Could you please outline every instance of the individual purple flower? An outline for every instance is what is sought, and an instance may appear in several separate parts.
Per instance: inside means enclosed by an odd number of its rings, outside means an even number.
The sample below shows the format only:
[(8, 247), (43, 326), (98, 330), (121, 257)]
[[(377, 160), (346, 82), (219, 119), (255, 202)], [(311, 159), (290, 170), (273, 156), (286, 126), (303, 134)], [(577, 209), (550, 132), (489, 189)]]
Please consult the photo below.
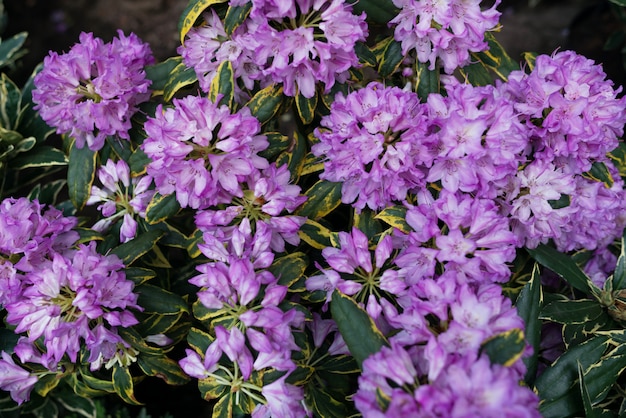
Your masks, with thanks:
[(268, 168), (268, 161), (256, 154), (269, 146), (266, 137), (259, 134), (261, 124), (250, 113), (249, 108), (244, 108), (233, 114), (226, 105), (220, 106), (204, 97), (192, 96), (187, 97), (173, 100), (173, 107), (164, 108), (160, 105), (157, 109), (155, 117), (147, 120), (144, 126), (147, 136), (142, 145), (142, 149), (152, 160), (147, 167), (147, 173), (153, 178), (158, 192), (163, 195), (174, 193), (181, 207), (190, 207), (194, 209), (203, 209), (216, 204), (230, 202), (233, 197), (243, 197), (242, 185), (256, 170)]
[(230, 35), (226, 33), (223, 24), (214, 12), (204, 14), (205, 24), (190, 30), (184, 44), (178, 50), (187, 66), (195, 69), (202, 90), (208, 90), (220, 64), (227, 61), (233, 65), (235, 76), (250, 90), (256, 80), (263, 88), (275, 82), (282, 84), (286, 95), (294, 97), (298, 92), (309, 99), (316, 94), (316, 82), (323, 82), (326, 94), (336, 82), (345, 82), (348, 77), (348, 69), (360, 65), (354, 49), (357, 42), (364, 41), (368, 33), (364, 14), (358, 16), (352, 13), (352, 6), (341, 0), (333, 0), (312, 2), (303, 0), (291, 0), (279, 3), (262, 0), (253, 0), (250, 15)]
[(312, 148), (313, 155), (324, 157), (324, 170), (320, 175), (321, 179), (342, 183), (342, 201), (362, 210), (365, 206), (375, 210), (383, 208), (395, 202), (403, 202), (410, 190), (424, 187), (425, 169), (433, 163), (426, 151), (428, 146), (427, 115), (416, 94), (374, 82), (345, 96), (337, 95), (328, 115), (323, 117), (315, 134), (319, 141)]
[(496, 29), (500, 14), (496, 9), (500, 1), (494, 2), (492, 6), (485, 10), (481, 10), (480, 0), (447, 0), (443, 1), (433, 0), (393, 0), (394, 5), (400, 9), (398, 15), (389, 22), (389, 26), (394, 28), (394, 37), (396, 41), (401, 42), (403, 55), (415, 50), (418, 61), (424, 63), (429, 63), (429, 67), (432, 71), (438, 63), (442, 64), (445, 72), (451, 74), (456, 68), (464, 66), (470, 62), (470, 53), (483, 51), (489, 48), (485, 38), (486, 32)]
[(1, 352), (0, 367), (0, 389), (11, 393), (10, 394), (12, 399), (19, 404), (29, 400), (31, 391), (38, 380), (37, 376), (17, 365), (11, 356), (4, 351)]
[(76, 140), (76, 146), (81, 149), (86, 143), (91, 150), (99, 150), (103, 146), (107, 136), (115, 136), (128, 140), (131, 126), (131, 118), (138, 109), (138, 105), (150, 98), (149, 88), (151, 81), (146, 78), (144, 67), (154, 62), (149, 46), (141, 41), (135, 34), (125, 35), (119, 30), (118, 37), (107, 43), (89, 33), (81, 33), (79, 40), (68, 52), (60, 55), (52, 51), (44, 60), (43, 70), (34, 78), (33, 101), (42, 118), (60, 134), (67, 134)]
[(286, 377), (282, 377), (269, 384), (264, 385), (261, 392), (266, 402), (265, 404), (259, 404), (252, 413), (252, 418), (267, 418), (274, 417), (297, 418), (311, 415), (304, 409), (304, 391), (302, 387), (296, 386), (285, 382)]
[(131, 177), (129, 165), (123, 159), (116, 162), (109, 160), (98, 170), (98, 176), (103, 188), (94, 185), (91, 189), (91, 194), (86, 205), (99, 203), (98, 208), (104, 218), (97, 221), (92, 228), (97, 231), (103, 232), (109, 229), (112, 224), (122, 219), (120, 230), (120, 242), (127, 242), (136, 236), (137, 222), (134, 216), (145, 217), (146, 207), (156, 192), (150, 189), (152, 178), (148, 176)]

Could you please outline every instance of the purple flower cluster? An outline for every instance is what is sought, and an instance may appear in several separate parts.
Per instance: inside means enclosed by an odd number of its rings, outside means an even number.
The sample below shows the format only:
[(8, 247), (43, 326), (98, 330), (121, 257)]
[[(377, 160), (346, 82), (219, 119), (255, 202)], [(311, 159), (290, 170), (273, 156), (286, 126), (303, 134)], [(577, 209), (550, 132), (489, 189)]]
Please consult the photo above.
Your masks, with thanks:
[[(187, 349), (187, 356), (180, 361), (183, 370), (191, 376), (203, 379), (214, 375), (217, 370), (225, 370), (229, 380), (222, 373), (219, 382), (258, 400), (262, 396), (261, 407), (254, 411), (254, 416), (264, 416), (268, 412), (273, 416), (304, 416), (301, 401), (304, 395), (302, 389), (285, 382), (287, 375), (297, 367), (291, 357), (292, 351), (300, 350), (294, 341), (293, 330), (302, 328), (305, 316), (295, 309), (282, 310), (279, 306), (287, 294), (287, 287), (278, 283), (278, 279), (268, 269), (275, 258), (270, 246), (272, 233), (266, 223), (258, 222), (254, 233), (247, 217), (243, 218), (238, 227), (229, 231), (229, 237), (224, 237), (220, 230), (204, 234), (204, 242), (197, 245), (209, 261), (196, 267), (200, 274), (190, 279), (191, 283), (201, 288), (197, 295), (199, 304), (213, 313), (210, 320), (215, 333), (215, 340), (203, 354)], [(251, 377), (256, 372), (261, 372), (269, 369), (284, 371), (288, 374), (271, 383), (259, 387)], [(219, 361), (224, 354), (232, 364), (232, 370)], [(280, 394), (289, 394), (291, 400), (286, 404)]]
[[(44, 367), (48, 373), (57, 373), (63, 362), (89, 361), (92, 371), (118, 363), (126, 365), (134, 359), (134, 350), (117, 334), (117, 327), (133, 326), (137, 321), (131, 310), (140, 310), (132, 281), (127, 280), (123, 271), (124, 265), (115, 255), (104, 256), (96, 252), (95, 243), (74, 247), (79, 235), (71, 229), (76, 225), (76, 219), (64, 217), (56, 208), (45, 208), (35, 201), (9, 198), (0, 203), (0, 303), (6, 312), (6, 321), (20, 337), (12, 352), (24, 363), (35, 363)], [(20, 403), (28, 399), (31, 390), (38, 377), (17, 365), (9, 353), (3, 352), (0, 367), (4, 371), (0, 378), (0, 388), (10, 391), (13, 398)], [(82, 349), (87, 349), (88, 358), (82, 358)]]
[[(186, 65), (195, 69), (203, 91), (209, 91), (211, 82), (220, 64), (227, 61), (232, 63), (236, 78), (240, 80), (245, 88), (251, 89), (257, 81), (262, 88), (275, 83), (283, 84), (285, 95), (294, 96), (299, 93), (308, 98), (315, 96), (316, 82), (322, 82), (327, 93), (335, 82), (344, 82), (348, 77), (348, 70), (358, 65), (358, 59), (354, 51), (356, 42), (364, 41), (368, 33), (364, 14), (357, 16), (351, 13), (351, 6), (342, 0), (290, 0), (284, 1), (252, 0), (252, 9), (247, 19), (229, 35), (215, 12), (204, 14), (205, 23), (190, 30), (184, 44), (178, 49)], [(231, 1), (230, 5), (235, 6), (242, 2)]]
[(137, 223), (135, 216), (145, 217), (145, 211), (148, 204), (156, 192), (150, 188), (153, 179), (149, 176), (131, 177), (128, 165), (124, 160), (117, 161), (107, 160), (106, 164), (101, 167), (98, 172), (98, 177), (103, 187), (92, 186), (91, 193), (86, 205), (99, 203), (98, 208), (103, 217), (94, 224), (92, 229), (101, 232), (108, 230), (111, 226), (121, 218), (122, 222), (119, 234), (121, 242), (126, 242), (136, 237)]
[(207, 98), (198, 96), (189, 96), (173, 101), (173, 107), (163, 108), (160, 104), (154, 118), (148, 118), (144, 126), (147, 136), (142, 145), (142, 149), (151, 159), (146, 171), (154, 180), (158, 192), (163, 195), (174, 193), (182, 208), (204, 209), (217, 204), (230, 202), (235, 197), (243, 197), (242, 185), (258, 170), (268, 168), (268, 161), (256, 154), (268, 147), (267, 137), (259, 134), (260, 124), (257, 119), (251, 116), (248, 107), (232, 113), (226, 105), (219, 106)]
[[(478, 204), (469, 203), (476, 198), (490, 200), (489, 220), (511, 229), (518, 241), (511, 244), (510, 232), (489, 244), (468, 241), (466, 233), (451, 227), (444, 237), (426, 236), (421, 242), (435, 239), (437, 248), (450, 256), (464, 253), (481, 272), (483, 268), (494, 270), (499, 262), (510, 262), (510, 245), (534, 247), (553, 238), (559, 250), (592, 249), (610, 242), (626, 224), (622, 215), (626, 202), (622, 181), (606, 154), (617, 146), (617, 139), (626, 120), (625, 98), (619, 98), (599, 66), (571, 52), (561, 52), (552, 57), (539, 56), (531, 73), (513, 72), (509, 82), (495, 86), (475, 87), (444, 76), (446, 95), (430, 94), (425, 103), (420, 103), (414, 93), (373, 83), (346, 96), (339, 95), (315, 132), (319, 142), (312, 147), (313, 154), (324, 158), (324, 169), (319, 178), (342, 183), (342, 201), (360, 210), (366, 206), (377, 211), (394, 204), (413, 205), (408, 203), (417, 200), (418, 206), (433, 204), (451, 212), (462, 200), (465, 210)], [(594, 163), (603, 164), (614, 179), (610, 188), (586, 175)], [(473, 248), (481, 248), (480, 253), (489, 255), (496, 246), (506, 254), (493, 255), (493, 261), (480, 265)], [(433, 227), (440, 220), (449, 225), (440, 212), (428, 222), (425, 207), (416, 211), (430, 224), (421, 227)], [(458, 220), (450, 220), (462, 229), (470, 227), (470, 220), (460, 224)], [(551, 101), (559, 104), (561, 110), (556, 113)], [(432, 196), (430, 189), (446, 191)], [(539, 103), (534, 95), (546, 96)], [(449, 251), (452, 244), (461, 253)], [(591, 226), (582, 230), (580, 224)]]
[(488, 10), (481, 10), (480, 0), (392, 0), (394, 5), (400, 9), (398, 15), (389, 22), (389, 26), (394, 28), (394, 37), (396, 41), (401, 42), (403, 55), (415, 50), (418, 62), (429, 63), (431, 71), (439, 61), (442, 65), (445, 72), (450, 74), (457, 68), (469, 64), (471, 52), (478, 52), (486, 50), (488, 46), (484, 39), (486, 32), (495, 29), (498, 24), (500, 13), (495, 9), (501, 1), (497, 0)]
[(77, 147), (82, 148), (86, 143), (91, 150), (99, 150), (103, 146), (107, 136), (117, 136), (124, 139), (129, 139), (128, 132), (131, 126), (131, 117), (138, 109), (138, 105), (150, 98), (149, 86), (151, 82), (147, 78), (143, 67), (154, 62), (149, 46), (133, 34), (126, 36), (119, 30), (118, 35), (109, 44), (89, 33), (81, 33), (79, 42), (66, 53), (60, 55), (52, 51), (44, 60), (44, 68), (34, 79), (35, 89), (32, 94), (35, 106), (44, 121), (56, 129), (58, 134), (67, 134), (76, 140)]

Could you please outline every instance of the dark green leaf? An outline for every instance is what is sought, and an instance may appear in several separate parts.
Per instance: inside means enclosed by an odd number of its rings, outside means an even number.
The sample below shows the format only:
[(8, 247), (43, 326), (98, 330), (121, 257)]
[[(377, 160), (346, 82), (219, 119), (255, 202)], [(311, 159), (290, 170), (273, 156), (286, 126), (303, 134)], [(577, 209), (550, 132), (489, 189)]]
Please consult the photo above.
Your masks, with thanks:
[(87, 418), (97, 418), (96, 411), (96, 406), (93, 400), (85, 397), (79, 396), (74, 393), (67, 391), (60, 391), (55, 394), (54, 399), (60, 403), (67, 410)]
[(178, 363), (167, 357), (163, 356), (156, 356), (142, 353), (142, 354), (138, 356), (137, 363), (144, 373), (149, 376), (155, 376), (165, 381), (169, 385), (182, 385), (188, 382), (190, 379), (183, 371), (178, 364)]
[(337, 399), (331, 395), (331, 393), (326, 388), (312, 387), (307, 393), (308, 402), (316, 413), (315, 416), (333, 418), (344, 418), (352, 415), (348, 409), (348, 403), (343, 400), (345, 399)]
[(278, 279), (278, 283), (288, 287), (299, 279), (304, 275), (304, 272), (308, 265), (308, 258), (303, 252), (294, 252), (275, 259), (271, 266), (269, 267), (269, 271)]
[(543, 303), (543, 295), (540, 274), (538, 265), (535, 263), (531, 277), (528, 283), (523, 287), (518, 296), (515, 305), (519, 315), (524, 321), (526, 339), (533, 349), (532, 355), (525, 357), (524, 362), (527, 368), (526, 376), (524, 380), (529, 385), (533, 384), (537, 372), (538, 360), (538, 355), (540, 346), (541, 328), (542, 325), (539, 319), (539, 313)]
[(575, 288), (586, 293), (590, 293), (592, 284), (590, 279), (570, 257), (557, 251), (557, 250), (544, 244), (540, 244), (536, 249), (526, 249), (534, 259), (542, 265), (548, 268), (561, 277)]
[(599, 317), (603, 312), (603, 307), (598, 301), (585, 299), (577, 300), (560, 300), (554, 301), (548, 304), (541, 310), (540, 317), (542, 319), (548, 320), (562, 324), (580, 324), (590, 322)]
[(191, 328), (187, 336), (187, 341), (191, 347), (195, 350), (200, 354), (204, 355), (210, 345), (214, 340), (212, 336), (206, 332), (196, 328)]
[(337, 242), (338, 233), (331, 231), (321, 224), (310, 219), (307, 219), (298, 232), (301, 239), (313, 248), (320, 249), (333, 246), (333, 241)]
[(252, 8), (252, 2), (247, 2), (240, 6), (229, 6), (226, 15), (224, 19), (224, 30), (228, 35), (232, 35), (236, 28), (240, 26), (245, 20), (249, 15)]
[(145, 313), (156, 313), (166, 315), (174, 315), (189, 311), (188, 305), (182, 297), (159, 287), (148, 284), (143, 284), (136, 287), (135, 292), (139, 295), (138, 300), (138, 304), (143, 308)]
[(408, 233), (414, 230), (410, 226), (406, 221), (406, 217), (407, 209), (402, 206), (391, 206), (386, 208), (381, 211), (374, 217), (405, 233)]
[(261, 124), (265, 124), (267, 122), (277, 114), (282, 104), (283, 98), (283, 87), (279, 84), (274, 84), (259, 91), (250, 99), (246, 105), (250, 110), (253, 116), (254, 116), (259, 120)]
[(578, 377), (577, 370), (577, 364), (580, 360), (583, 368), (587, 368), (591, 365), (599, 361), (606, 350), (609, 339), (607, 336), (596, 336), (583, 343), (572, 347), (562, 355), (538, 377), (535, 383), (535, 387), (541, 398), (547, 401), (554, 400), (565, 395), (568, 391), (575, 383)]
[(68, 164), (68, 158), (63, 152), (53, 147), (45, 145), (41, 145), (34, 148), (29, 152), (21, 154), (9, 161), (9, 165), (11, 169), (19, 170), (27, 168), (55, 166), (63, 166)]
[(263, 134), (267, 137), (269, 144), (268, 148), (258, 153), (262, 157), (270, 160), (278, 155), (284, 151), (290, 146), (291, 142), (289, 137), (278, 132), (267, 132)]
[(129, 265), (148, 252), (153, 248), (162, 236), (164, 232), (152, 230), (144, 233), (131, 240), (112, 249), (110, 252), (118, 256), (123, 261), (125, 265)]
[(178, 22), (178, 27), (181, 44), (184, 44), (185, 36), (194, 25), (196, 21), (207, 8), (213, 5), (226, 2), (228, 0), (189, 0), (188, 4), (181, 15)]
[(599, 416), (598, 412), (593, 407), (591, 399), (587, 388), (585, 382), (583, 369), (579, 361), (578, 365), (579, 387), (580, 392), (583, 403), (586, 418), (598, 418)]
[(609, 171), (605, 163), (601, 162), (594, 162), (591, 169), (587, 172), (583, 174), (583, 176), (592, 180), (597, 181), (604, 183), (607, 188), (611, 188), (614, 184), (614, 180), (612, 175)]
[(625, 229), (622, 236), (621, 243), (621, 247), (620, 254), (617, 261), (616, 265), (615, 270), (612, 276), (612, 284), (613, 290), (617, 290), (626, 289), (626, 229)]
[(235, 85), (234, 76), (234, 72), (232, 64), (230, 61), (223, 61), (217, 68), (214, 78), (212, 79), (209, 94), (209, 99), (219, 105), (226, 105), (231, 111), (234, 107), (234, 96), (235, 94), (234, 89)]
[(156, 275), (155, 271), (149, 269), (137, 267), (128, 267), (125, 269), (126, 279), (133, 281), (135, 285), (139, 285), (155, 277)]
[(213, 410), (212, 418), (233, 418), (233, 403), (234, 401), (232, 393), (227, 393), (221, 396), (220, 395), (218, 402), (214, 405)]
[(440, 86), (439, 71), (428, 69), (428, 65), (424, 63), (416, 62), (416, 73), (415, 77), (416, 81), (416, 91), (421, 100), (425, 101), (431, 93), (438, 93), (440, 90)]
[(560, 198), (555, 200), (548, 200), (548, 203), (552, 209), (561, 209), (567, 207), (569, 207), (571, 203), (571, 199), (569, 195), (563, 194), (561, 194)]
[(387, 39), (386, 44), (383, 49), (378, 70), (380, 75), (383, 77), (387, 77), (394, 73), (400, 65), (404, 59), (402, 52), (401, 44), (392, 38), (392, 37)]
[(129, 404), (134, 405), (141, 405), (142, 403), (138, 401), (135, 397), (134, 392), (134, 385), (132, 377), (127, 367), (114, 366), (112, 375), (115, 391), (120, 397), (124, 401)]
[(522, 330), (516, 328), (496, 335), (483, 342), (481, 348), (481, 352), (487, 355), (490, 359), (492, 364), (501, 364), (508, 367), (515, 363), (523, 354), (526, 346), (524, 339), (524, 335)]
[(590, 398), (593, 404), (597, 404), (605, 399), (609, 391), (613, 386), (619, 377), (626, 368), (626, 354), (616, 354), (608, 356), (594, 364), (585, 370), (585, 384)]
[(170, 101), (177, 92), (183, 88), (197, 81), (197, 77), (193, 68), (188, 68), (185, 64), (181, 62), (172, 70), (168, 79), (163, 88), (163, 97), (165, 101)]
[(84, 207), (89, 197), (95, 174), (95, 166), (97, 153), (91, 150), (85, 145), (81, 148), (76, 148), (76, 141), (71, 146), (69, 154), (68, 175), (67, 173), (68, 190), (70, 199), (76, 208), (80, 210)]
[(9, 38), (0, 41), (0, 67), (2, 67), (13, 61), (17, 58), (22, 55), (20, 51), (28, 35), (27, 32), (21, 32)]
[(506, 80), (511, 71), (519, 70), (520, 68), (519, 64), (512, 60), (505, 50), (498, 42), (493, 34), (489, 32), (485, 32), (485, 38), (490, 48), (486, 51), (471, 54), (475, 61), (479, 61), (486, 67), (492, 71), (503, 80)]
[(162, 94), (171, 72), (182, 62), (182, 56), (177, 56), (175, 57), (171, 57), (166, 60), (150, 66), (145, 66), (146, 78), (152, 81), (150, 88), (153, 94)]
[(287, 164), (290, 174), (291, 174), (290, 179), (291, 183), (297, 183), (299, 179), (303, 164), (306, 152), (307, 144), (306, 138), (297, 131), (294, 131), (293, 140), (291, 147), (276, 158), (276, 166), (280, 166)]
[(318, 100), (318, 96), (317, 91), (312, 98), (307, 98), (303, 96), (299, 91), (295, 100), (298, 113), (301, 119), (304, 124), (310, 124), (313, 120), (315, 116), (315, 110), (317, 106)]
[(362, 0), (353, 3), (353, 10), (357, 15), (365, 12), (368, 18), (377, 23), (385, 25), (396, 16), (398, 11), (394, 4), (389, 0)]
[(146, 209), (146, 221), (151, 224), (156, 224), (176, 215), (180, 209), (180, 206), (174, 193), (166, 195), (164, 196), (156, 192), (152, 199), (149, 203)]
[(323, 180), (319, 180), (304, 193), (308, 199), (295, 213), (300, 216), (305, 216), (311, 219), (316, 220), (325, 216), (331, 212), (341, 204), (341, 195), (342, 183), (336, 183)]
[(383, 346), (387, 344), (386, 339), (378, 329), (369, 315), (361, 308), (357, 304), (353, 299), (336, 290), (334, 290), (330, 307), (331, 313), (346, 344), (359, 366), (361, 366), (364, 360), (371, 355), (377, 353)]
[(357, 42), (355, 45), (355, 52), (359, 60), (362, 65), (366, 65), (372, 67), (377, 67), (377, 60), (376, 56), (366, 44), (362, 42)]
[(611, 2), (619, 6), (623, 6), (626, 7), (626, 0), (608, 0)]

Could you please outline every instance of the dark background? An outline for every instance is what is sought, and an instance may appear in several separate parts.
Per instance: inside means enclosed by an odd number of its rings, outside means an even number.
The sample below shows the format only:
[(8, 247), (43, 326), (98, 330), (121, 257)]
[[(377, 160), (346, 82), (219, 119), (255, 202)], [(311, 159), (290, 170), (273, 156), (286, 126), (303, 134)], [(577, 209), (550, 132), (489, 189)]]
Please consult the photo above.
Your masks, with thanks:
[[(65, 51), (76, 42), (81, 31), (91, 32), (108, 42), (115, 35), (118, 28), (126, 33), (135, 32), (140, 38), (149, 43), (158, 61), (174, 55), (178, 44), (177, 25), (179, 16), (187, 4), (187, 0), (5, 0), (4, 4), (8, 17), (8, 22), (2, 36), (6, 37), (24, 30), (29, 32), (27, 43), (29, 54), (21, 60), (22, 71), (27, 77), (34, 66), (43, 59), (49, 50)], [(498, 8), (503, 14), (501, 21), (503, 28), (497, 36), (513, 59), (521, 60), (521, 52), (552, 53), (556, 48), (572, 49), (604, 64), (606, 73), (618, 84), (623, 84), (626, 78), (619, 49), (608, 54), (602, 47), (612, 33), (624, 30), (624, 26), (610, 9), (608, 0), (503, 0)], [(538, 4), (531, 8), (533, 2)]]

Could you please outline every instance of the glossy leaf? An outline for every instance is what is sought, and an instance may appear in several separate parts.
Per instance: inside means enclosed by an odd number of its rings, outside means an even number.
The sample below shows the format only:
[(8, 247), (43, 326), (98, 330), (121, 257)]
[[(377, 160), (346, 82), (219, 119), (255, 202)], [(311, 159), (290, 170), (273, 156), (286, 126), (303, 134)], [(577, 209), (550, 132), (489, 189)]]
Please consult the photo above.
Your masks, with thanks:
[(291, 141), (289, 137), (278, 132), (265, 132), (264, 134), (267, 138), (269, 144), (268, 148), (258, 153), (262, 157), (270, 160), (283, 152), (287, 150), (291, 143)]
[(513, 60), (511, 58), (491, 32), (485, 32), (485, 39), (488, 43), (489, 49), (485, 51), (471, 54), (475, 61), (479, 61), (487, 68), (494, 72), (497, 76), (503, 80), (507, 80), (508, 75), (512, 71), (519, 70), (520, 68), (519, 64)]
[(275, 259), (271, 266), (269, 267), (269, 271), (278, 279), (278, 283), (288, 287), (302, 277), (308, 265), (308, 257), (303, 252), (293, 252)]
[(407, 209), (402, 206), (391, 206), (384, 209), (377, 214), (375, 218), (380, 220), (401, 231), (407, 234), (413, 230), (410, 225), (406, 221), (406, 217)]
[(189, 312), (188, 306), (184, 299), (179, 295), (168, 291), (162, 288), (148, 284), (143, 284), (136, 287), (135, 292), (139, 294), (138, 303), (143, 308), (145, 313), (157, 313), (165, 315), (175, 315), (184, 312)]
[(97, 418), (96, 405), (92, 399), (80, 396), (68, 391), (59, 391), (54, 394), (54, 399), (60, 403), (66, 410), (87, 418)]
[(439, 72), (436, 70), (431, 70), (428, 68), (428, 64), (417, 62), (415, 67), (416, 72), (415, 76), (416, 84), (415, 88), (417, 94), (422, 101), (426, 101), (427, 97), (432, 93), (438, 93), (440, 90), (440, 85)]
[(379, 74), (383, 77), (388, 77), (396, 71), (404, 59), (402, 52), (401, 44), (391, 37), (386, 40), (383, 48), (382, 49), (382, 53), (379, 57), (380, 62), (378, 69)]
[(163, 88), (163, 97), (165, 101), (170, 101), (177, 92), (183, 88), (196, 82), (197, 78), (196, 74), (193, 68), (189, 68), (181, 61), (170, 73), (169, 77)]
[(137, 267), (126, 267), (125, 272), (126, 278), (132, 281), (137, 285), (139, 285), (148, 281), (156, 276), (155, 271), (150, 269)]
[(156, 224), (176, 215), (180, 211), (180, 206), (174, 193), (166, 195), (162, 195), (156, 192), (155, 194), (149, 203), (146, 209), (146, 221), (151, 224)]
[(276, 162), (277, 167), (287, 164), (289, 172), (291, 173), (290, 180), (293, 184), (297, 183), (301, 174), (302, 167), (304, 163), (304, 159), (306, 152), (307, 145), (306, 138), (297, 131), (294, 131), (292, 143), (287, 150), (277, 157)]
[(586, 293), (591, 292), (591, 283), (590, 279), (570, 257), (557, 251), (558, 250), (544, 244), (540, 244), (536, 249), (526, 249), (534, 259), (542, 265), (548, 268), (561, 277), (575, 288)]
[(541, 330), (542, 324), (539, 318), (539, 313), (543, 303), (543, 296), (539, 266), (535, 263), (530, 280), (524, 286), (517, 297), (515, 305), (519, 315), (523, 319), (525, 326), (525, 337), (527, 341), (533, 349), (533, 353), (523, 359), (527, 369), (526, 375), (524, 380), (527, 384), (532, 385), (537, 372), (538, 360), (538, 355), (540, 347)]
[(14, 130), (17, 126), (18, 119), (21, 108), (21, 99), (22, 95), (19, 87), (4, 73), (0, 73), (0, 127), (1, 127), (7, 130)]
[(165, 381), (169, 385), (182, 385), (190, 381), (190, 379), (183, 371), (177, 362), (165, 356), (156, 356), (145, 354), (138, 355), (137, 363), (144, 373), (149, 376), (155, 376)]
[(316, 220), (326, 216), (341, 204), (341, 195), (342, 183), (336, 183), (323, 180), (319, 180), (304, 193), (308, 198), (296, 212), (297, 215), (301, 216), (305, 216), (311, 219)]
[(68, 159), (65, 153), (54, 147), (43, 145), (34, 148), (29, 152), (21, 154), (9, 161), (9, 165), (11, 169), (19, 170), (27, 168), (39, 167), (64, 166), (68, 164)]
[(164, 61), (158, 63), (154, 65), (146, 66), (145, 69), (147, 79), (151, 80), (150, 89), (153, 95), (162, 95), (165, 87), (170, 77), (170, 73), (182, 62), (182, 56), (174, 56), (176, 57), (171, 57)]
[(308, 402), (316, 413), (315, 416), (320, 417), (346, 417), (351, 416), (350, 412), (348, 409), (348, 403), (341, 399), (337, 399), (331, 395), (329, 390), (326, 388), (314, 387), (306, 393)]
[(309, 219), (307, 219), (298, 232), (300, 238), (305, 242), (312, 247), (320, 250), (327, 247), (333, 246), (333, 241), (338, 241), (338, 233), (332, 231), (319, 223)]
[(135, 397), (134, 392), (134, 385), (132, 377), (127, 367), (114, 366), (112, 375), (115, 391), (120, 397), (123, 401), (129, 404), (134, 405), (141, 405), (142, 403), (138, 401)]
[(606, 397), (609, 391), (626, 368), (626, 354), (624, 354), (622, 349), (622, 354), (609, 355), (601, 360), (592, 365), (584, 371), (585, 384), (587, 391), (592, 403), (596, 404), (603, 401)]
[(620, 254), (617, 261), (614, 272), (611, 279), (612, 281), (612, 286), (613, 290), (617, 290), (626, 289), (626, 229), (625, 229), (622, 236), (621, 241), (621, 245)]
[(583, 174), (583, 177), (596, 181), (602, 182), (607, 188), (611, 188), (614, 183), (613, 175), (609, 172), (608, 168), (605, 163), (601, 162), (594, 162), (591, 169), (587, 172)]
[(218, 402), (214, 405), (213, 410), (212, 418), (233, 418), (233, 404), (234, 400), (233, 398), (233, 394), (229, 392), (224, 394), (220, 396)]
[(564, 396), (577, 380), (577, 365), (579, 361), (584, 369), (600, 360), (608, 346), (609, 338), (605, 336), (596, 336), (583, 343), (571, 347), (538, 377), (535, 383), (535, 387), (541, 398), (547, 401), (554, 400)]
[(9, 38), (0, 40), (0, 67), (4, 67), (18, 58), (26, 52), (24, 49), (22, 49), (28, 35), (28, 32), (21, 32), (16, 34)]
[(217, 68), (214, 78), (212, 79), (209, 94), (209, 99), (219, 105), (226, 105), (231, 111), (234, 107), (234, 90), (235, 84), (233, 67), (231, 61), (223, 61)]
[(274, 84), (259, 91), (250, 99), (246, 105), (250, 110), (252, 115), (256, 117), (262, 125), (267, 122), (277, 114), (282, 104), (283, 98), (283, 86), (278, 84)]
[(297, 111), (299, 116), (301, 120), (305, 125), (312, 123), (315, 116), (315, 110), (317, 106), (318, 100), (318, 95), (316, 91), (315, 95), (311, 98), (307, 98), (303, 96), (298, 92), (295, 99)]
[(112, 249), (110, 252), (118, 256), (123, 261), (125, 265), (129, 265), (151, 250), (163, 235), (162, 231), (148, 231), (127, 242), (120, 245)]
[(360, 367), (365, 359), (371, 355), (377, 353), (385, 345), (387, 345), (386, 339), (378, 329), (369, 315), (350, 297), (336, 290), (333, 293), (330, 305), (331, 313), (348, 348)]
[(597, 418), (600, 416), (594, 408), (587, 388), (585, 383), (584, 374), (582, 366), (579, 361), (578, 365), (579, 387), (581, 398), (582, 399), (586, 418)]
[(190, 0), (188, 4), (179, 19), (178, 28), (181, 44), (184, 44), (185, 38), (186, 35), (193, 26), (204, 10), (213, 5), (226, 2), (228, 0)]
[(69, 160), (67, 178), (69, 197), (75, 207), (80, 210), (84, 207), (90, 195), (96, 169), (95, 165), (96, 161), (97, 153), (91, 150), (85, 145), (81, 148), (77, 148), (75, 141), (71, 146), (69, 154)]
[(252, 2), (247, 2), (242, 5), (238, 6), (229, 6), (224, 19), (224, 30), (228, 35), (232, 35), (236, 28), (240, 26), (245, 20), (249, 15), (252, 8)]
[(501, 364), (508, 367), (512, 365), (521, 357), (525, 350), (526, 346), (523, 330), (515, 328), (495, 335), (484, 342), (481, 347), (481, 352), (487, 355), (490, 359), (492, 364)]
[(364, 12), (367, 14), (367, 17), (377, 23), (386, 25), (389, 21), (395, 17), (398, 11), (394, 4), (389, 0), (361, 0), (353, 4), (353, 10), (355, 14), (360, 14)]
[(213, 336), (206, 332), (197, 328), (192, 327), (189, 331), (187, 337), (187, 341), (194, 350), (200, 354), (204, 355), (210, 345), (214, 340)]
[(546, 305), (541, 311), (539, 318), (562, 324), (580, 324), (590, 322), (599, 317), (604, 311), (602, 306), (598, 301), (583, 299), (577, 300), (556, 300)]

